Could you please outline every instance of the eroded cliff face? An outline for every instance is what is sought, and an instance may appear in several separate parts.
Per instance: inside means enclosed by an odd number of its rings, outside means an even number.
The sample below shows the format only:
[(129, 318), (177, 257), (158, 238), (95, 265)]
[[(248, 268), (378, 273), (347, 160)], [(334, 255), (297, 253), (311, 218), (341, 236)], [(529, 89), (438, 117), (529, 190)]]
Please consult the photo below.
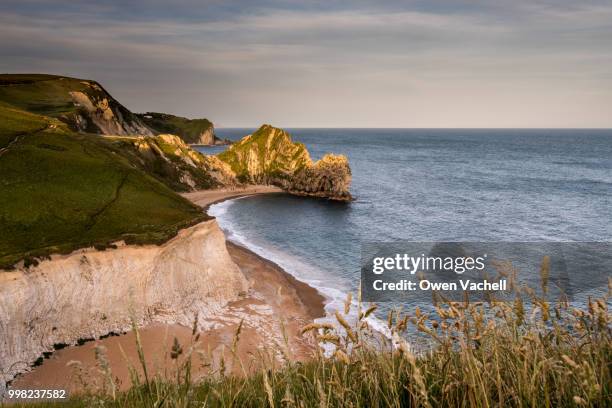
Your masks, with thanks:
[(284, 180), (289, 180), (297, 170), (309, 165), (312, 161), (307, 150), (302, 143), (293, 143), (288, 133), (281, 129), (275, 128), (269, 125), (263, 125), (254, 133), (245, 137), (231, 146), (224, 152), (219, 154), (219, 158), (229, 164), (239, 180), (248, 183), (267, 183)]
[(248, 289), (248, 282), (227, 252), (224, 236), (215, 221), (211, 220), (181, 231), (177, 237), (160, 246), (123, 246), (105, 251), (84, 250), (46, 260), (35, 267), (20, 268), (15, 271), (0, 271), (0, 389), (17, 373), (28, 369), (43, 352), (52, 351), (54, 344), (74, 344), (80, 339), (95, 338), (105, 334), (129, 329), (133, 316), (139, 324), (158, 322), (192, 325), (196, 313), (202, 323), (215, 316), (222, 307)]
[[(189, 143), (199, 145), (213, 146), (228, 145), (232, 142), (226, 139), (221, 139), (216, 136), (215, 131), (213, 126), (211, 125), (208, 129), (202, 130), (192, 142)], [(182, 137), (184, 141), (187, 138)]]
[(343, 201), (351, 201), (352, 197), (349, 190), (352, 177), (347, 157), (343, 155), (326, 154), (318, 161), (312, 165), (306, 167), (295, 173), (288, 191), (294, 194), (301, 195), (315, 196)]
[(130, 161), (138, 165), (148, 173), (153, 175), (177, 191), (189, 191), (233, 186), (237, 184), (236, 177), (228, 164), (221, 161), (216, 156), (204, 155), (192, 149), (178, 136), (169, 134), (157, 135), (159, 136), (128, 138), (111, 138), (122, 150), (123, 154), (131, 154)]
[(267, 125), (263, 125), (254, 133), (245, 137), (231, 146), (224, 152), (218, 155), (219, 159), (227, 163), (235, 174), (238, 181), (245, 183), (259, 183), (276, 185), (294, 194), (320, 197), (342, 201), (350, 201), (352, 197), (349, 191), (351, 180), (351, 173), (347, 156), (328, 154), (314, 164), (306, 148), (302, 143), (293, 142), (289, 134), (283, 130)]
[(116, 101), (98, 84), (92, 81), (81, 81), (86, 86), (82, 91), (70, 91), (69, 93), (77, 109), (74, 113), (60, 117), (64, 121), (77, 131), (96, 133), (107, 135), (153, 135), (153, 131), (148, 127), (135, 115)]
[(214, 145), (217, 139), (216, 138), (214, 132), (214, 128), (210, 127), (199, 134), (197, 139), (195, 143), (197, 144), (206, 145)]
[(235, 186), (249, 184), (269, 184), (278, 186), (292, 194), (325, 198), (341, 201), (350, 201), (351, 172), (347, 156), (327, 154), (318, 161), (313, 162), (306, 147), (301, 143), (293, 142), (289, 134), (283, 130), (265, 124), (254, 133), (245, 137), (232, 145), (224, 152), (216, 156), (202, 154), (190, 148), (180, 137), (170, 134), (146, 137), (110, 137), (121, 149), (122, 154), (131, 154), (129, 160), (177, 191), (188, 191)]
[(152, 112), (148, 112), (143, 114), (136, 114), (136, 116), (157, 133), (162, 134), (175, 134), (188, 144), (209, 145), (219, 145), (230, 144), (230, 141), (219, 139), (215, 134), (215, 129), (213, 123), (207, 119), (203, 118), (197, 119), (190, 119), (165, 113)]
[(96, 81), (61, 76), (38, 74), (0, 74), (0, 100), (30, 113), (56, 118), (67, 124), (73, 131), (111, 135), (151, 135), (155, 133), (139, 118), (116, 100)]

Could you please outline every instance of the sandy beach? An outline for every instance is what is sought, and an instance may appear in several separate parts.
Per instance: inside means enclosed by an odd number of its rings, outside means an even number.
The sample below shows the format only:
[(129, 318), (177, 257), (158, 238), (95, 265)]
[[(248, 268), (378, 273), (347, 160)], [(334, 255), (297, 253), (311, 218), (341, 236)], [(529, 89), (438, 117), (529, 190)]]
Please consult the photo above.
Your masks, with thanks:
[(276, 193), (283, 193), (284, 191), (278, 187), (267, 185), (251, 185), (246, 187), (234, 188), (226, 188), (210, 190), (204, 190), (180, 194), (184, 197), (204, 208), (205, 212), (211, 204), (233, 198), (252, 195)]
[[(297, 280), (277, 265), (236, 244), (226, 241), (230, 256), (251, 284), (248, 293), (241, 294), (240, 299), (229, 303), (220, 314), (200, 320), (196, 335), (189, 326), (155, 324), (142, 328), (139, 332), (148, 372), (171, 377), (178, 364), (191, 354), (194, 379), (218, 370), (224, 365), (227, 372), (238, 374), (255, 369), (264, 354), (279, 361), (287, 354), (289, 358), (300, 360), (307, 359), (314, 349), (312, 342), (300, 334), (301, 328), (316, 318), (324, 315), (324, 298), (313, 288)], [(61, 388), (76, 392), (104, 387), (104, 376), (100, 369), (100, 358), (96, 359), (96, 350), (109, 365), (112, 375), (121, 389), (128, 389), (131, 385), (129, 370), (130, 365), (140, 371), (135, 333), (129, 332), (58, 350), (30, 372), (16, 378), (12, 384), (12, 388)], [(204, 191), (189, 193), (182, 195), (205, 209), (213, 203), (240, 196), (281, 192), (279, 188), (267, 186), (252, 186), (247, 188)], [(184, 352), (174, 361), (170, 356), (175, 337)], [(235, 353), (230, 352), (240, 326), (240, 334)], [(285, 343), (283, 330), (287, 339)]]

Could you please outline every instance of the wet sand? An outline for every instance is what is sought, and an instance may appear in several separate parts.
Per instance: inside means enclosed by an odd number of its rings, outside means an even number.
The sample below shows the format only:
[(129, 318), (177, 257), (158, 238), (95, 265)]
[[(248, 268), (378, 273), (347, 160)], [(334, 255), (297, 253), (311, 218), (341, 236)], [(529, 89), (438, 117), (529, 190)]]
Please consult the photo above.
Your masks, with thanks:
[[(192, 372), (195, 380), (205, 375), (219, 371), (223, 365), (228, 373), (240, 374), (254, 370), (265, 360), (276, 363), (285, 358), (305, 361), (316, 348), (311, 340), (301, 335), (301, 328), (316, 318), (324, 315), (324, 298), (313, 288), (299, 281), (275, 264), (234, 243), (227, 242), (227, 248), (232, 258), (250, 282), (250, 290), (235, 301), (227, 305), (221, 314), (205, 318), (200, 316), (198, 330), (178, 325), (151, 325), (139, 330), (140, 337), (149, 376), (160, 375), (170, 379), (174, 377), (177, 367), (190, 357), (193, 367)], [(113, 379), (120, 389), (128, 389), (131, 385), (129, 366), (133, 367), (141, 376), (143, 371), (139, 362), (135, 333), (129, 332), (56, 351), (38, 367), (14, 380), (10, 388), (61, 388), (76, 392), (103, 390), (107, 382), (101, 362), (107, 362)], [(279, 193), (278, 189), (265, 186), (254, 186), (247, 189), (205, 191), (185, 194), (187, 198), (206, 208), (213, 203), (237, 196), (268, 193)], [(175, 337), (183, 351), (176, 360), (170, 357)], [(237, 344), (234, 339), (240, 326), (240, 333)]]
[(250, 186), (237, 188), (227, 188), (211, 190), (204, 190), (180, 194), (184, 197), (204, 208), (205, 212), (210, 205), (231, 198), (253, 195), (276, 193), (283, 193), (283, 190), (276, 186), (264, 185), (254, 185)]

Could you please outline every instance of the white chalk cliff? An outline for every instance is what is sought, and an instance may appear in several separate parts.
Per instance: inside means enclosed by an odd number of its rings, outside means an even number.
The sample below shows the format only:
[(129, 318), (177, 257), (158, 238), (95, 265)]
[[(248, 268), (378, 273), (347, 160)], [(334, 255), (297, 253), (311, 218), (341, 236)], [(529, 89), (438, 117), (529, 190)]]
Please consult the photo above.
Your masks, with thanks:
[(181, 231), (175, 238), (160, 246), (121, 246), (106, 251), (82, 250), (66, 255), (57, 255), (33, 267), (0, 272), (0, 390), (14, 375), (27, 369), (44, 352), (52, 351), (54, 344), (75, 344), (79, 339), (96, 338), (111, 332), (129, 329), (132, 314), (139, 324), (160, 322), (190, 325), (197, 313), (202, 321), (214, 316), (222, 307), (248, 289), (247, 281), (228, 253), (224, 236), (215, 220), (209, 220)]

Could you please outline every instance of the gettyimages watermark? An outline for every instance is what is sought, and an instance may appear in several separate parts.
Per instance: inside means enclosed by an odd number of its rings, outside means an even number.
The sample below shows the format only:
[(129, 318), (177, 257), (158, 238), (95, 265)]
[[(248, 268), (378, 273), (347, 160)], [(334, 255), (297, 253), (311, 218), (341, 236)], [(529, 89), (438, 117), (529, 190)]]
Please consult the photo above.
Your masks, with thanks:
[(368, 242), (362, 244), (361, 264), (362, 293), (364, 301), (377, 302), (398, 302), (431, 301), (434, 296), (441, 295), (452, 301), (506, 301), (513, 300), (518, 291), (531, 291), (541, 297), (571, 301), (581, 298), (600, 295), (606, 292), (612, 269), (612, 243), (604, 242), (420, 242), (399, 241), (395, 242)]

